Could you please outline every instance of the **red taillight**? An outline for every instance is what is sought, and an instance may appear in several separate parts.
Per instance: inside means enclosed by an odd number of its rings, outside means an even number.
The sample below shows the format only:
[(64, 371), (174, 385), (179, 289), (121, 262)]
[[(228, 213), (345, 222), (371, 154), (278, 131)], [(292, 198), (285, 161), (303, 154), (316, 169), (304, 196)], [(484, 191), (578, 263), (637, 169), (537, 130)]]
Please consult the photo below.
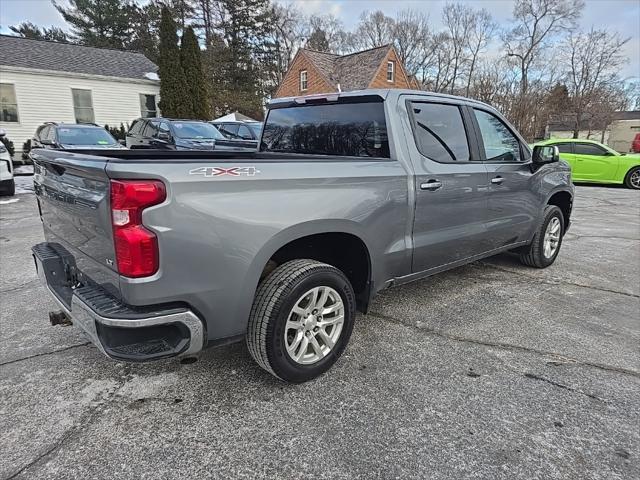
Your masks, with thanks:
[(163, 202), (166, 197), (165, 185), (161, 181), (153, 180), (111, 180), (110, 185), (112, 222), (117, 266), (119, 274), (129, 277), (141, 277), (153, 275), (159, 269), (159, 258), (157, 238), (155, 234), (142, 225), (142, 211), (146, 208)]

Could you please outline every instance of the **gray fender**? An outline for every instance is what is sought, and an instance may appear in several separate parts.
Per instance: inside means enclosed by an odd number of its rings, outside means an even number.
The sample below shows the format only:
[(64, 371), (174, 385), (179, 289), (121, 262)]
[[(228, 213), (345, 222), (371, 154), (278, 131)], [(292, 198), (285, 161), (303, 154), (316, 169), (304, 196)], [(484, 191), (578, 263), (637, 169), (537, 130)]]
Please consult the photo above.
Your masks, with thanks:
[[(245, 330), (258, 282), (263, 270), (268, 261), (280, 248), (293, 241), (310, 235), (328, 233), (343, 233), (350, 234), (360, 239), (365, 245), (369, 253), (369, 257), (373, 258), (371, 244), (367, 239), (363, 228), (358, 223), (347, 220), (314, 220), (290, 226), (278, 232), (267, 241), (255, 256), (248, 269), (243, 283), (246, 287), (239, 305), (238, 318), (243, 320), (242, 326)], [(370, 276), (374, 277), (373, 268), (374, 268), (372, 261)]]

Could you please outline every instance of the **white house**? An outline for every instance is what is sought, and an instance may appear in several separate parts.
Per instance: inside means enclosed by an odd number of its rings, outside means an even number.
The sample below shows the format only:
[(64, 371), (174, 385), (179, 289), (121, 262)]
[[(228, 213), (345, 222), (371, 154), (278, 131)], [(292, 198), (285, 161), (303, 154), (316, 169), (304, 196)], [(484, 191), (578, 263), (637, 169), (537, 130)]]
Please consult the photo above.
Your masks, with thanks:
[(16, 151), (20, 151), (24, 142), (32, 137), (37, 127), (47, 121), (76, 123), (89, 122), (100, 125), (118, 126), (122, 123), (127, 125), (140, 116), (151, 117), (158, 115), (159, 85), (156, 65), (140, 53), (83, 46), (0, 35), (0, 126), (14, 143)]

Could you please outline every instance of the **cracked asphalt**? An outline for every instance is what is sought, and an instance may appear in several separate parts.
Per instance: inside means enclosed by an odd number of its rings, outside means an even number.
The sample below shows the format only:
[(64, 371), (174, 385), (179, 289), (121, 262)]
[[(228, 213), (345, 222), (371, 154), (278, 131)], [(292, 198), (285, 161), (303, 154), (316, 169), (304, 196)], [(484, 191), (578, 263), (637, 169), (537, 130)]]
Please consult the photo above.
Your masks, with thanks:
[(36, 279), (29, 247), (43, 239), (33, 195), (18, 195), (19, 202), (0, 205), (0, 479), (71, 479), (278, 478), (349, 479), (356, 478), (625, 479), (640, 478), (640, 193), (619, 188), (578, 187), (572, 226), (555, 265), (543, 271), (523, 267), (510, 255), (499, 256), (382, 293), (376, 300), (369, 315), (359, 317), (347, 352), (328, 374), (304, 385), (284, 385), (253, 364), (243, 343), (207, 350), (196, 364), (182, 365), (173, 360), (144, 365), (115, 363), (100, 355), (76, 327), (51, 327), (46, 313), (56, 307)]

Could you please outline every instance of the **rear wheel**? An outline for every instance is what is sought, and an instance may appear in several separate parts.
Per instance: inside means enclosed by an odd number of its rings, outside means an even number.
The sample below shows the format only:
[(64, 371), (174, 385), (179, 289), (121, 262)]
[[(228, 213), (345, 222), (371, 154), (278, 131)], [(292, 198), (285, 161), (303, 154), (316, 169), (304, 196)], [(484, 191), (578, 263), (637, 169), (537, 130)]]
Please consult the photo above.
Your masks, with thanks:
[(0, 182), (0, 195), (11, 196), (15, 195), (15, 183), (14, 179), (9, 179), (11, 180), (7, 180)]
[(521, 262), (526, 265), (537, 268), (545, 268), (553, 264), (559, 252), (561, 246), (564, 233), (564, 220), (562, 212), (559, 207), (552, 205), (547, 205), (544, 212), (543, 222), (535, 234), (532, 243), (521, 252), (520, 257)]
[(258, 287), (250, 315), (247, 336), (247, 345), (252, 356), (261, 367), (282, 380), (295, 383), (301, 383), (314, 378), (328, 370), (343, 352), (351, 335), (355, 313), (355, 296), (350, 282), (341, 271), (330, 265), (311, 260), (302, 259), (287, 262), (276, 268)]
[(633, 167), (627, 174), (625, 178), (625, 183), (624, 181), (626, 187), (632, 189), (640, 190), (640, 167)]

